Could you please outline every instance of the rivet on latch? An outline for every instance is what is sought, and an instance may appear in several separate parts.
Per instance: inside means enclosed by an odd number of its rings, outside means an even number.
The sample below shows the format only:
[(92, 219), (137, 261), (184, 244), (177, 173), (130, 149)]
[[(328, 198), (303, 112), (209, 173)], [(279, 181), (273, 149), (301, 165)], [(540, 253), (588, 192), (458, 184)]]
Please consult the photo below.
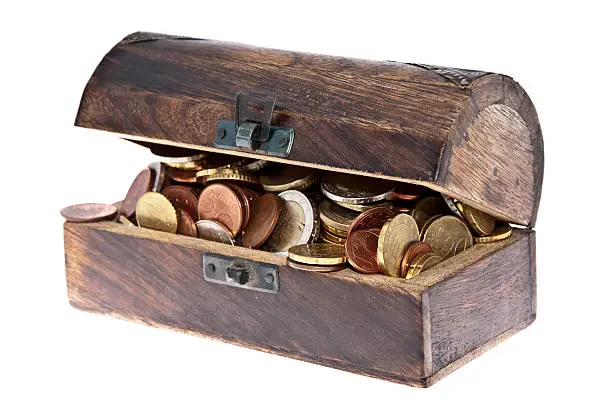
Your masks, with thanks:
[(274, 275), (270, 273), (268, 273), (265, 277), (265, 281), (270, 284), (274, 282)]
[(288, 145), (289, 141), (288, 137), (287, 136), (283, 136), (283, 137), (279, 139), (279, 146), (282, 147), (286, 147)]
[(211, 273), (215, 273), (216, 271), (215, 265), (211, 263), (207, 265), (207, 270)]
[(226, 135), (226, 131), (225, 128), (221, 127), (218, 127), (216, 133), (216, 134), (219, 139), (223, 139)]

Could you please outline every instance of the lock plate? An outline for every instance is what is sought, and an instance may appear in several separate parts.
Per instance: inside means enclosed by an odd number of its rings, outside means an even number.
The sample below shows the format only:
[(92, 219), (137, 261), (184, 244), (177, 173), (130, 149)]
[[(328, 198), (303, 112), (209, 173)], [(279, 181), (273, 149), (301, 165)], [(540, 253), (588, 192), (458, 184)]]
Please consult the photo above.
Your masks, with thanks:
[(272, 264), (265, 263), (238, 258), (206, 253), (203, 256), (203, 269), (204, 279), (209, 282), (232, 286), (246, 289), (270, 293), (278, 293), (279, 287), (279, 282), (278, 267)]
[(294, 130), (290, 128), (276, 127), (271, 125), (274, 110), (276, 102), (276, 95), (273, 91), (250, 89), (237, 92), (235, 103), (235, 121), (220, 120), (216, 130), (214, 144), (216, 148), (239, 150), (269, 155), (284, 157), (288, 156), (293, 145), (294, 137)]
[(237, 137), (238, 133), (235, 121), (227, 120), (220, 120), (216, 132), (214, 143), (215, 148), (238, 150), (243, 150), (254, 153), (265, 155), (284, 157), (288, 156), (293, 145), (294, 137), (294, 130), (291, 128), (287, 128), (272, 126), (269, 129), (269, 139), (260, 143), (252, 148), (248, 148), (239, 141), (245, 137), (240, 137), (237, 143)]

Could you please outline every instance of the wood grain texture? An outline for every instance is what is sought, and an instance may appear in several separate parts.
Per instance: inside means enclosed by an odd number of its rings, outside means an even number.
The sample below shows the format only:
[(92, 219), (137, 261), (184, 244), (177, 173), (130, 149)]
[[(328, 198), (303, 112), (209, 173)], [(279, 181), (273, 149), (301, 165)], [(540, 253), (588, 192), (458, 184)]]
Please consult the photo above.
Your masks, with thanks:
[[(275, 50), (217, 41), (174, 38), (152, 35), (136, 35), (121, 42), (107, 54), (94, 73), (84, 92), (76, 121), (76, 125), (125, 134), (129, 137), (197, 149), (212, 149), (217, 122), (222, 119), (233, 119), (236, 92), (251, 89), (274, 90), (277, 95), (277, 107), (272, 124), (295, 128), (296, 138), (289, 158), (291, 162), (319, 166), (366, 175), (420, 182), (502, 218), (524, 225), (534, 225), (540, 195), (542, 166), (542, 143), (537, 116), (527, 95), (514, 80), (501, 75), (489, 74), (477, 79), (465, 89), (426, 68), (395, 62), (378, 62)], [(467, 136), (468, 129), (480, 112), (493, 104), (507, 106), (517, 114), (486, 114)], [(514, 155), (495, 154), (489, 157), (483, 148), (492, 143), (500, 151), (513, 151)], [(474, 179), (474, 185), (462, 183), (467, 173)], [(482, 167), (473, 168), (475, 158), (484, 163)], [(497, 132), (498, 126), (507, 130), (501, 138)]]
[(465, 267), (457, 274), (432, 285), (423, 294), (423, 303), (426, 304), (429, 321), (430, 342), (425, 344), (431, 347), (431, 369), (427, 373), (434, 374), (507, 331), (522, 323), (531, 322), (535, 317), (535, 299), (533, 292), (535, 285), (534, 267), (532, 267), (532, 246), (535, 240), (531, 233), (522, 235), (515, 243), (493, 253)]
[(207, 282), (203, 279), (202, 250), (153, 238), (141, 238), (87, 226), (65, 223), (65, 238), (68, 290), (71, 304), (81, 309), (113, 315), (150, 324), (203, 334), (241, 345), (352, 371), (407, 383), (416, 382), (423, 377), (421, 318), (419, 300), (405, 290), (381, 288), (375, 284), (358, 283), (356, 279), (330, 276), (294, 270), (282, 265), (279, 271), (280, 290), (278, 294), (261, 293)]
[[(497, 243), (477, 245), (409, 281), (378, 275), (364, 275), (348, 270), (325, 274), (301, 272), (285, 266), (286, 259), (279, 255), (161, 232), (125, 226), (111, 221), (87, 224), (66, 223), (64, 227), (68, 292), (71, 304), (81, 309), (212, 338), (260, 350), (357, 373), (415, 386), (427, 386), (474, 357), (481, 347), (500, 340), (508, 334), (506, 330), (522, 328), (520, 317), (524, 304), (533, 299), (532, 285), (524, 290), (523, 279), (533, 280), (532, 262), (527, 257), (532, 251), (533, 232), (517, 230), (511, 238)], [(215, 253), (276, 264), (280, 269), (280, 290), (278, 294), (261, 293), (205, 282), (202, 273), (202, 253)], [(507, 315), (513, 309), (520, 310), (515, 318)], [(464, 328), (456, 328), (457, 319), (465, 323)]]

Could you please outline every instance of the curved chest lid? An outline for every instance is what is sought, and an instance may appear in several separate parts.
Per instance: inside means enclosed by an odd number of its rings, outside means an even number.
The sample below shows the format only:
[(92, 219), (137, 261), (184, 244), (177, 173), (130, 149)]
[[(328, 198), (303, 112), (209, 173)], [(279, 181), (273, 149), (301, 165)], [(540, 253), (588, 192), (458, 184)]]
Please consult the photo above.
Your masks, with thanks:
[(104, 57), (85, 88), (75, 125), (118, 133), (126, 139), (251, 157), (421, 184), (470, 204), (503, 220), (526, 226), (534, 226), (540, 197), (543, 169), (543, 143), (536, 111), (525, 91), (512, 79), (504, 75), (394, 62), (378, 62), (259, 48), (238, 44), (146, 33), (135, 33), (125, 38)]

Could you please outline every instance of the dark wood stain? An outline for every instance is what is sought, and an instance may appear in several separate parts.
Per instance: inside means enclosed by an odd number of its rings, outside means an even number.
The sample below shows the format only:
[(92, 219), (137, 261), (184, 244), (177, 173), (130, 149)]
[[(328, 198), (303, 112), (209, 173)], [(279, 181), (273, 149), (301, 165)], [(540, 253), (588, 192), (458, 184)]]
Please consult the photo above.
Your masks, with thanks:
[[(524, 328), (524, 319), (535, 313), (531, 255), (533, 232), (519, 231), (510, 239), (494, 244), (478, 245), (409, 281), (378, 275), (364, 275), (348, 270), (325, 274), (298, 271), (283, 265), (286, 259), (273, 254), (150, 230), (126, 227), (117, 223), (104, 222), (87, 224), (65, 223), (66, 270), (70, 303), (79, 309), (106, 314), (159, 327), (166, 327), (335, 368), (415, 386), (428, 386), (447, 373), (471, 359), (474, 352), (504, 338), (508, 331)], [(207, 282), (203, 278), (202, 255), (208, 252), (278, 264), (280, 271), (280, 289), (278, 294), (261, 293)]]
[[(479, 78), (466, 88), (462, 88), (428, 69), (398, 62), (378, 62), (267, 49), (217, 41), (174, 38), (150, 34), (121, 42), (107, 54), (94, 73), (84, 92), (76, 121), (76, 125), (147, 138), (157, 142), (194, 147), (213, 147), (216, 127), (220, 119), (233, 119), (236, 92), (251, 89), (274, 90), (277, 95), (277, 109), (272, 123), (295, 128), (296, 140), (289, 159), (296, 163), (324, 165), (336, 170), (355, 171), (368, 175), (393, 177), (408, 181), (427, 182), (454, 197), (518, 224), (534, 225), (540, 196), (543, 162), (541, 134), (537, 114), (524, 90), (513, 80), (503, 75), (489, 74)], [(492, 104), (505, 105), (516, 111), (517, 115), (499, 115), (492, 117), (513, 128), (517, 119), (528, 127), (528, 135), (518, 133), (515, 138), (499, 139), (493, 131), (472, 145), (466, 131), (482, 110)], [(491, 167), (498, 164), (497, 160), (488, 158), (481, 145), (492, 141), (500, 152), (522, 150), (526, 158), (524, 165), (516, 165), (512, 159), (501, 160), (503, 173), (516, 173), (518, 179), (532, 179), (508, 187), (508, 183), (493, 176)], [(483, 171), (474, 171), (475, 165), (461, 155), (479, 149), (484, 154), (477, 159), (485, 163)], [(472, 190), (461, 182), (467, 176), (480, 180)]]

